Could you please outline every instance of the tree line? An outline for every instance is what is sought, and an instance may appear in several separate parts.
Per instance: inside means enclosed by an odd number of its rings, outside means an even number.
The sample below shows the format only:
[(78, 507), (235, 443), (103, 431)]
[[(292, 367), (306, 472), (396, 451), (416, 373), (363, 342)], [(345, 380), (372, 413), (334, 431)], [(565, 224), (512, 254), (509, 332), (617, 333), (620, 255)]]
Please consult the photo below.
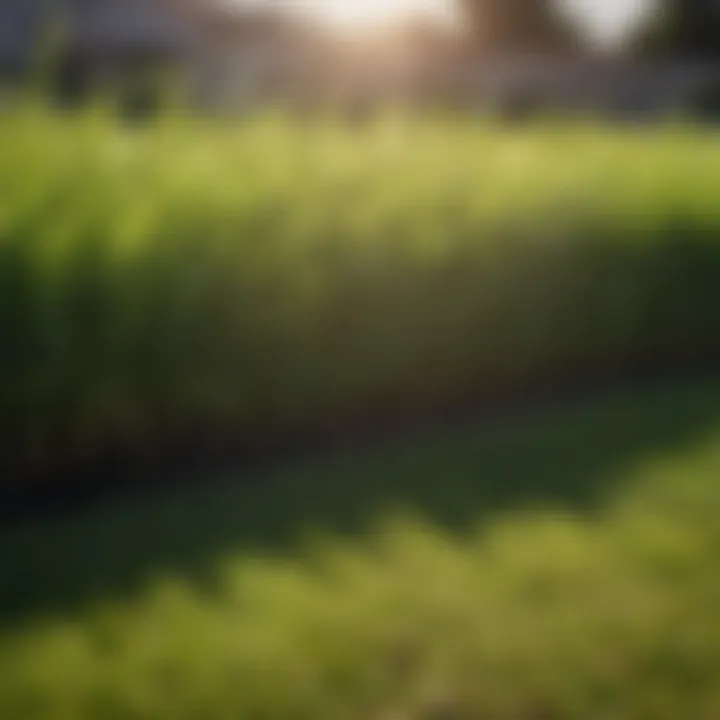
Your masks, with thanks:
[[(566, 50), (583, 46), (583, 40), (579, 31), (557, 0), (461, 0), (475, 49), (484, 53), (511, 53), (518, 50)], [(625, 49), (631, 55), (660, 59), (671, 58), (713, 60), (720, 58), (720, 3), (715, 0), (657, 0), (648, 19), (631, 36)]]

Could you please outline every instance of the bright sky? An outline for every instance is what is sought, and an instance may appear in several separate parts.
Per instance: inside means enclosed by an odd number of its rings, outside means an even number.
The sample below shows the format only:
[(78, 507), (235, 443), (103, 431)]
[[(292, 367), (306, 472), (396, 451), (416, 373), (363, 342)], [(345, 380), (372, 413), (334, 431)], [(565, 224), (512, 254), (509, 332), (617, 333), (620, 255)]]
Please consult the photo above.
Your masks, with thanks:
[[(452, 19), (455, 0), (227, 0), (225, 1), (255, 3), (272, 2), (308, 12), (336, 27), (348, 30), (377, 27), (398, 21), (410, 14), (419, 14), (444, 20)], [(656, 0), (556, 0), (564, 5), (597, 38), (608, 41), (613, 41), (619, 38), (651, 9)]]
[(612, 42), (619, 40), (638, 23), (653, 11), (657, 0), (561, 0), (567, 7), (592, 33), (596, 37), (602, 40)]
[(442, 20), (452, 17), (453, 0), (298, 0), (298, 4), (303, 1), (309, 10), (320, 15), (324, 19), (335, 25), (351, 28), (361, 25), (368, 26), (373, 26), (391, 23), (412, 14), (418, 14), (435, 17)]

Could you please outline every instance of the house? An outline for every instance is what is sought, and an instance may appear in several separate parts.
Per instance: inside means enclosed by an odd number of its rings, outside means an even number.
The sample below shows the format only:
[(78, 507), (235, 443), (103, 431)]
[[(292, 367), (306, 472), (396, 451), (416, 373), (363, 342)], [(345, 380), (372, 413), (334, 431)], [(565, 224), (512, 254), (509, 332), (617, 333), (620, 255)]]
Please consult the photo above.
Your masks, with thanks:
[(38, 33), (39, 9), (39, 3), (32, 0), (6, 0), (0, 6), (0, 73), (4, 76), (16, 76), (27, 66), (29, 49)]
[(158, 0), (5, 0), (0, 7), (0, 66), (6, 78), (22, 79), (39, 59), (50, 64), (43, 71), (51, 73), (53, 84), (61, 97), (74, 100), (103, 85), (125, 78), (152, 63), (177, 59), (187, 56), (194, 40), (191, 26), (179, 13), (171, 12)]
[(261, 87), (267, 87), (283, 60), (287, 64), (289, 41), (283, 37), (279, 24), (257, 12), (241, 13), (213, 0), (4, 0), (0, 5), (0, 72), (8, 78), (22, 78), (32, 66), (34, 59), (44, 51), (43, 43), (51, 41), (53, 49), (53, 71), (60, 96), (74, 100), (97, 90), (120, 85), (156, 69), (182, 74), (192, 98), (203, 105), (221, 105), (230, 102), (247, 103), (256, 98)]
[(537, 111), (576, 113), (621, 119), (654, 119), (691, 113), (710, 112), (712, 101), (720, 89), (720, 64), (688, 61), (642, 62), (617, 56), (553, 57), (530, 56), (509, 58), (480, 64), (462, 63), (449, 66), (441, 82), (451, 89), (455, 103), (477, 109), (497, 109), (520, 115)]
[(283, 17), (253, 10), (240, 11), (222, 0), (4, 0), (0, 5), (0, 67), (11, 77), (22, 77), (41, 48), (48, 31), (60, 35), (62, 51), (54, 58), (57, 86), (63, 98), (74, 100), (85, 97), (94, 90), (113, 86), (157, 66), (182, 72), (193, 99), (200, 107), (237, 110), (276, 100), (300, 104), (351, 104), (361, 98), (380, 100), (402, 96), (413, 84), (421, 66), (428, 66), (428, 56), (409, 38), (385, 37), (355, 43), (310, 26), (291, 15)]

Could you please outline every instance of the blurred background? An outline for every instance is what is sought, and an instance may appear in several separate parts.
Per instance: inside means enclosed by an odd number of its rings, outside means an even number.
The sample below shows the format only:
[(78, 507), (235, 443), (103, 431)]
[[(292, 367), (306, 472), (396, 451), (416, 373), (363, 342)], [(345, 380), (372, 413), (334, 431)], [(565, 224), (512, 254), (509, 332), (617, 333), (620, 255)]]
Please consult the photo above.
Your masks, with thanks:
[(296, 107), (369, 106), (385, 103), (427, 106), (445, 105), (475, 109), (508, 105), (527, 105), (535, 110), (654, 115), (706, 109), (716, 95), (717, 11), (712, 1), (695, 0), (532, 0), (500, 2), (489, 0), (305, 0), (297, 3), (280, 0), (131, 0), (120, 4), (111, 0), (28, 0), (21, 2), (6, 1), (0, 10), (0, 65), (7, 92), (34, 73), (43, 72), (50, 92), (64, 106), (76, 104), (99, 92), (123, 92), (129, 104), (151, 104), (161, 75), (166, 86), (172, 77), (194, 107), (217, 112), (248, 112), (259, 107), (287, 103)]
[(720, 322), (720, 4), (704, 0), (0, 0), (0, 720), (717, 720), (720, 716)]

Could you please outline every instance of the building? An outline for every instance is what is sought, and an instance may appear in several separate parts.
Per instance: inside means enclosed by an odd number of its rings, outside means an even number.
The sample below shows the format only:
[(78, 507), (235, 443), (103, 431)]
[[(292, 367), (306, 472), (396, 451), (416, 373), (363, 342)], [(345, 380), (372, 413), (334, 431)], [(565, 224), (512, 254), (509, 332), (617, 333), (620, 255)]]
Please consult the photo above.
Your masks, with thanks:
[(282, 65), (289, 67), (293, 65), (288, 56), (293, 44), (277, 20), (258, 13), (240, 13), (212, 0), (5, 0), (0, 5), (0, 72), (5, 78), (20, 79), (26, 77), (36, 61), (48, 55), (55, 87), (63, 99), (77, 100), (98, 91), (135, 86), (151, 77), (181, 76), (193, 101), (205, 105), (249, 104), (276, 82)]
[(620, 57), (550, 58), (546, 57), (515, 58), (478, 65), (463, 63), (450, 66), (441, 83), (450, 88), (455, 103), (479, 110), (495, 110), (518, 116), (540, 112), (575, 113), (609, 118), (646, 120), (685, 115), (720, 115), (720, 64), (707, 62), (653, 61), (641, 62)]

